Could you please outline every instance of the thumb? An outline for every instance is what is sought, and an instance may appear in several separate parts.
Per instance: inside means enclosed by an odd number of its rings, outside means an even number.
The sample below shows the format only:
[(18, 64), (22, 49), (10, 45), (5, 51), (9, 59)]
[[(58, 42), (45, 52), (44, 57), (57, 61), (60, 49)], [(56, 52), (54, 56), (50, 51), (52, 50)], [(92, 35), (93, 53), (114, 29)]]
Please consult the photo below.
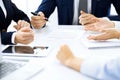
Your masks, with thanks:
[(85, 14), (86, 12), (85, 13), (82, 9), (80, 12), (80, 14)]
[(20, 29), (20, 31), (25, 32), (30, 32), (32, 30), (28, 27), (24, 27)]
[(41, 16), (45, 16), (43, 12), (41, 12), (37, 13)]

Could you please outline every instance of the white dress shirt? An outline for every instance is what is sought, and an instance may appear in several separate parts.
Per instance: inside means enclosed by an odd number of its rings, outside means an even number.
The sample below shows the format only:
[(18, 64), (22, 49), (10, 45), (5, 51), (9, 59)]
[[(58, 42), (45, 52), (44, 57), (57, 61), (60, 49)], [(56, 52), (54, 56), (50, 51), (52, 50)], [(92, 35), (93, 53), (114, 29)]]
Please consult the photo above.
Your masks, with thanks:
[[(78, 25), (78, 21), (80, 21), (78, 19), (80, 14), (78, 14), (79, 12), (78, 13), (79, 5), (79, 1), (81, 0), (74, 0), (74, 8), (72, 9), (74, 9), (73, 22), (72, 24), (74, 25)], [(88, 13), (91, 13), (91, 4), (92, 4), (91, 0), (88, 0), (88, 7), (87, 5), (88, 9)]]
[(0, 0), (0, 6), (2, 9), (4, 13), (6, 19), (7, 13), (5, 7), (2, 0)]
[(120, 21), (113, 21), (115, 24), (115, 28), (120, 31)]

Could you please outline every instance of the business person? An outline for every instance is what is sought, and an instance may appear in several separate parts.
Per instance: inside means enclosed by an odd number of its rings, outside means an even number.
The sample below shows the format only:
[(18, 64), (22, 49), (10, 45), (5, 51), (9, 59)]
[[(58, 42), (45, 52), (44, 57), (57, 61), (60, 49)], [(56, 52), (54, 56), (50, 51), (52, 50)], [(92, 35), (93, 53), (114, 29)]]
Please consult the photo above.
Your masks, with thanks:
[[(81, 15), (77, 13), (79, 13), (78, 9), (79, 3), (80, 0), (42, 0), (42, 2), (38, 8), (36, 12), (36, 13), (41, 14), (42, 14), (41, 18), (40, 16), (34, 17), (36, 16), (32, 16), (32, 21), (31, 21), (34, 27), (36, 28), (40, 28), (47, 22), (43, 19), (46, 17), (49, 18), (50, 16), (54, 11), (57, 6), (58, 12), (58, 23), (61, 25), (70, 25), (74, 24), (77, 25), (78, 23), (78, 16)], [(120, 1), (118, 0), (88, 0), (88, 13), (90, 13), (96, 16), (97, 17), (106, 17), (110, 19), (111, 20), (120, 20), (120, 8), (119, 4), (120, 6)], [(115, 16), (110, 15), (110, 10), (111, 4), (113, 4), (118, 14), (119, 15), (113, 15)]]
[[(30, 27), (30, 21), (26, 14), (17, 8), (14, 3), (11, 2), (11, 0), (0, 0), (0, 25), (2, 40), (2, 44), (15, 44), (19, 43), (24, 44), (28, 44), (32, 42), (34, 38), (34, 34), (31, 28)], [(8, 28), (12, 20), (14, 20), (17, 24), (13, 26), (18, 30), (15, 32), (7, 32), (7, 28)]]
[(120, 58), (118, 58), (105, 62), (99, 60), (93, 59), (87, 59), (85, 60), (82, 58), (74, 56), (72, 52), (68, 46), (66, 45), (62, 45), (64, 46), (61, 46), (60, 50), (59, 50), (57, 55), (56, 55), (58, 60), (64, 65), (73, 69), (82, 73), (83, 73), (83, 74), (96, 79), (99, 80), (120, 80), (120, 75), (119, 77), (120, 73)]

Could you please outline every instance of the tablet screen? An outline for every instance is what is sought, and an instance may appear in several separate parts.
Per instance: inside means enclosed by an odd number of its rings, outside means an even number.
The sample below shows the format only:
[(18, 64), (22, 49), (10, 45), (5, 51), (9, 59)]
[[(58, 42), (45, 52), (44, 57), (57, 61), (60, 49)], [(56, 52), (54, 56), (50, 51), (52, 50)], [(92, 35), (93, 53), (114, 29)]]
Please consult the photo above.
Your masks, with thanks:
[(8, 46), (7, 48), (2, 51), (3, 55), (7, 54), (8, 55), (14, 54), (15, 55), (30, 55), (28, 56), (32, 55), (36, 55), (40, 56), (41, 54), (41, 56), (46, 54), (46, 53), (48, 49), (48, 47), (46, 46), (33, 46), (35, 47), (27, 46)]

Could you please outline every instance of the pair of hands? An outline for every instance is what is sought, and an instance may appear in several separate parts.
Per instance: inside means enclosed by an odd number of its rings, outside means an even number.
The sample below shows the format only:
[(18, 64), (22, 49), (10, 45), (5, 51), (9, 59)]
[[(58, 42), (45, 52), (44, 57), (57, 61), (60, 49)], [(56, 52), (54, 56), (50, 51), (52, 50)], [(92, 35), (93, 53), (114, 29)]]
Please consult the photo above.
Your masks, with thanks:
[(15, 24), (14, 26), (16, 29), (17, 30), (15, 34), (15, 41), (14, 39), (15, 43), (27, 44), (31, 43), (34, 39), (34, 33), (32, 29), (30, 28), (30, 24), (27, 22), (23, 20), (19, 20), (16, 26)]
[(84, 30), (88, 31), (91, 30), (89, 31), (101, 32), (101, 34), (96, 35), (92, 35), (88, 36), (88, 39), (93, 40), (104, 40), (116, 38), (119, 38), (120, 32), (119, 31), (115, 29), (115, 26), (113, 22), (106, 19), (100, 18), (95, 17), (94, 15), (85, 13), (86, 12), (81, 11), (80, 14), (81, 12), (81, 16), (79, 18), (79, 23), (80, 23), (84, 26)]

